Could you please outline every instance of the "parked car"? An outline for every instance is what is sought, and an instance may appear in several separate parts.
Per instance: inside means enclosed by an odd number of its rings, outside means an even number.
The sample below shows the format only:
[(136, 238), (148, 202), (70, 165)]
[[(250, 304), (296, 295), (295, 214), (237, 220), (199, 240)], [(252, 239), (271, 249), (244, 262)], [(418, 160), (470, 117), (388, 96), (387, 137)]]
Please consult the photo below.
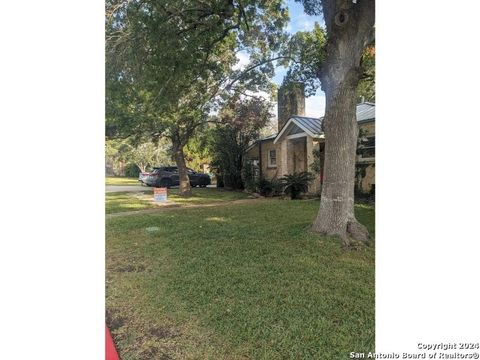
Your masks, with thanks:
[[(178, 168), (175, 166), (166, 166), (164, 167), (153, 168), (155, 169), (142, 181), (148, 186), (161, 187), (179, 186), (179, 179)], [(211, 183), (211, 180), (209, 175), (201, 173), (198, 173), (191, 169), (187, 168), (187, 171), (191, 186), (205, 187)]]

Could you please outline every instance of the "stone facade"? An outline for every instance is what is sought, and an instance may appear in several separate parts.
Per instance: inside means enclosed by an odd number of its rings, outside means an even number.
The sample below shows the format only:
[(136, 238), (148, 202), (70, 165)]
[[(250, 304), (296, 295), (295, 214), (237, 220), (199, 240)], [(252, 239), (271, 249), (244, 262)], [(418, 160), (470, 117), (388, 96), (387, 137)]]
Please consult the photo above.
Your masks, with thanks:
[[(320, 150), (320, 163), (322, 168), (323, 166), (325, 140), (322, 133), (313, 133), (306, 128), (302, 130), (291, 121), (288, 126), (288, 121), (294, 117), (301, 118), (305, 112), (305, 101), (303, 84), (295, 83), (288, 88), (280, 88), (278, 95), (279, 102), (278, 107), (278, 135), (259, 140), (248, 149), (246, 157), (254, 161), (259, 169), (259, 176), (269, 179), (278, 179), (285, 175), (305, 171), (311, 171), (311, 166), (314, 161), (314, 150)], [(360, 136), (363, 142), (359, 149), (357, 157), (357, 172), (359, 176), (356, 182), (358, 191), (370, 194), (375, 184), (375, 118), (359, 122)], [(309, 193), (318, 193), (321, 189), (321, 184), (323, 177), (323, 168), (309, 187)], [(304, 118), (310, 121), (315, 121), (318, 127), (320, 119)]]
[(298, 115), (302, 116), (305, 115), (305, 101), (304, 84), (299, 82), (295, 82), (286, 86), (280, 87), (278, 91), (278, 103), (277, 107), (278, 111), (278, 133), (281, 129), (285, 125), (292, 115)]
[(375, 120), (359, 122), (359, 136), (363, 139), (363, 143), (358, 152), (357, 159), (357, 190), (363, 193), (371, 193), (374, 191), (375, 181)]

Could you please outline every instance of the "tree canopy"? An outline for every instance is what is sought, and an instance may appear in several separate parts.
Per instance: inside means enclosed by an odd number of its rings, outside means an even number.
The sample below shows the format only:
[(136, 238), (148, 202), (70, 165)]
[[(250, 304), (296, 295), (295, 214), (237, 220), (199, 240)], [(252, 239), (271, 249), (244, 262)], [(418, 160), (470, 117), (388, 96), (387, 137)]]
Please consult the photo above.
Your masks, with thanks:
[(244, 157), (246, 150), (251, 143), (258, 138), (261, 129), (263, 129), (272, 116), (271, 112), (272, 104), (268, 101), (259, 97), (247, 97), (238, 95), (231, 98), (221, 109), (219, 113), (219, 125), (214, 129), (210, 147), (212, 155), (212, 164), (217, 170), (217, 172), (226, 187), (237, 189), (243, 189), (245, 180), (242, 171), (245, 165)]
[[(327, 55), (327, 31), (316, 22), (313, 30), (298, 32), (291, 37), (282, 51), (284, 56), (281, 62), (284, 66), (288, 67), (287, 73), (284, 79), (284, 83), (295, 81), (303, 82), (305, 85), (306, 96), (314, 95), (321, 86), (321, 75)], [(360, 67), (361, 75), (357, 90), (359, 98), (368, 101), (375, 101), (375, 46), (373, 44), (366, 47), (363, 52)]]
[[(271, 85), (269, 79), (273, 74), (274, 68), (271, 61), (285, 36), (283, 29), (288, 17), (281, 0), (249, 0), (238, 3), (224, 0), (203, 1), (193, 0), (170, 1), (166, 0), (129, 1), (125, 0), (107, 1), (106, 33), (107, 81), (107, 136), (149, 136), (153, 138), (166, 137), (171, 140), (181, 178), (181, 193), (189, 193), (188, 179), (184, 166), (183, 147), (208, 120), (208, 115), (217, 109), (222, 102), (238, 90), (269, 90)], [(238, 60), (236, 54), (244, 50), (250, 55), (251, 65), (245, 70), (234, 68)]]

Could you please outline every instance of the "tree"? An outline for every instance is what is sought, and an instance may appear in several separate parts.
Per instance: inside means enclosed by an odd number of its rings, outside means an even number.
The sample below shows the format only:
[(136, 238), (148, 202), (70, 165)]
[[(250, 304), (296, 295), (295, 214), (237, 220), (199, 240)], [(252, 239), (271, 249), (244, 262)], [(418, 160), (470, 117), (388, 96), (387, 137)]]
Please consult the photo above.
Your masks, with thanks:
[(361, 102), (366, 101), (375, 102), (375, 46), (371, 45), (366, 48), (362, 57), (362, 63), (363, 73), (358, 85), (358, 101)]
[[(375, 0), (295, 0), (303, 3), (306, 13), (312, 15), (323, 14), (326, 26), (325, 33), (317, 26), (314, 32), (306, 37), (305, 41), (312, 43), (311, 39), (318, 39), (317, 43), (303, 50), (297, 46), (291, 46), (290, 51), (297, 51), (297, 56), (307, 61), (294, 65), (290, 77), (302, 76), (312, 81), (319, 81), (326, 96), (326, 108), (323, 123), (325, 138), (325, 168), (319, 212), (312, 228), (319, 233), (341, 236), (346, 246), (353, 239), (366, 241), (368, 237), (368, 230), (357, 221), (354, 212), (354, 186), (356, 153), (358, 130), (356, 115), (357, 90), (360, 82), (365, 73), (365, 66), (363, 62), (366, 48), (372, 45), (374, 41)], [(302, 41), (297, 37), (297, 43)]]
[(116, 174), (122, 173), (125, 169), (125, 164), (135, 164), (143, 173), (149, 168), (160, 165), (169, 165), (172, 161), (172, 157), (171, 152), (164, 140), (158, 143), (154, 143), (149, 140), (145, 140), (140, 142), (132, 142), (128, 140), (120, 139), (115, 139), (111, 140), (107, 140), (105, 144), (105, 151), (106, 163), (111, 167), (111, 171)]
[(105, 142), (105, 158), (107, 170), (106, 172), (116, 176), (120, 175), (124, 175), (125, 165), (130, 161), (132, 149), (131, 145), (127, 141), (123, 140), (110, 140)]
[(209, 150), (209, 145), (212, 140), (212, 126), (208, 126), (200, 131), (199, 130), (196, 134), (187, 144), (185, 148), (185, 154), (187, 163), (189, 167), (197, 171), (204, 171), (204, 165), (210, 165), (212, 161), (211, 154)]
[(159, 166), (172, 165), (173, 163), (173, 158), (171, 148), (169, 144), (168, 139), (161, 139), (157, 142), (154, 142), (155, 148), (153, 155), (152, 163), (150, 165), (150, 169), (155, 166)]
[(153, 159), (153, 155), (155, 148), (152, 143), (148, 142), (149, 143), (144, 143), (139, 145), (132, 150), (132, 160), (135, 165), (139, 168), (141, 172), (145, 172), (147, 168), (152, 164)]
[(172, 157), (167, 146), (163, 140), (163, 142), (155, 143), (150, 141), (146, 141), (139, 144), (132, 148), (131, 153), (131, 161), (143, 172), (152, 167), (162, 165), (167, 165), (171, 163)]
[(173, 154), (179, 170), (180, 184), (180, 195), (190, 195), (190, 185), (186, 169), (184, 149), (187, 143), (206, 122), (218, 99), (227, 95), (235, 85), (246, 81), (245, 72), (235, 71), (232, 66), (237, 62), (236, 53), (240, 50), (250, 51), (253, 64), (247, 70), (250, 87), (268, 88), (266, 79), (274, 72), (270, 65), (270, 53), (275, 50), (287, 18), (281, 0), (246, 0), (242, 2), (227, 0), (202, 1), (198, 0), (181, 0), (173, 2), (165, 0), (130, 1), (126, 0), (108, 0), (107, 5), (107, 133), (119, 136), (149, 136), (155, 139), (167, 138), (171, 141)]
[(217, 168), (225, 186), (234, 189), (244, 189), (244, 180), (242, 177), (242, 170), (245, 165), (244, 160), (244, 155), (246, 150), (253, 140), (257, 139), (261, 130), (269, 121), (272, 115), (270, 111), (272, 104), (263, 98), (257, 97), (243, 97), (238, 94), (227, 102), (219, 113), (220, 123), (214, 130), (211, 146), (212, 158), (212, 165)]

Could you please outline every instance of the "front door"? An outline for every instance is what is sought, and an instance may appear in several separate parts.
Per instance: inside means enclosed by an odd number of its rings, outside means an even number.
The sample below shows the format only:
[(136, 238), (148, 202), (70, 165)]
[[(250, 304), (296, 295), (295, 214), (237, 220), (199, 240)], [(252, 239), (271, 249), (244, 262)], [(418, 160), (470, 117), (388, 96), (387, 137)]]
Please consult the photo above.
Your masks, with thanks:
[(302, 172), (307, 170), (306, 167), (306, 144), (305, 137), (301, 138), (294, 141), (293, 146), (293, 171), (299, 173), (297, 172)]

